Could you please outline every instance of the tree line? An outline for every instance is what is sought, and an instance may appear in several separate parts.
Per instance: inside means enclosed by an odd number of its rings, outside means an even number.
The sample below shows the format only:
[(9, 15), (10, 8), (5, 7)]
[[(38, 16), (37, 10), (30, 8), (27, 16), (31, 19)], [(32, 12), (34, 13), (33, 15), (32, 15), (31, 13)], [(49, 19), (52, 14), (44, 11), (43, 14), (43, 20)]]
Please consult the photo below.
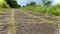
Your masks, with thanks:
[[(41, 0), (44, 7), (45, 6), (50, 6), (52, 2), (53, 1), (45, 0)], [(36, 6), (38, 4), (35, 2), (29, 2), (31, 3), (26, 5), (28, 6)]]
[(18, 8), (22, 6), (18, 5), (16, 0), (3, 0), (4, 2), (5, 3), (0, 3), (0, 7), (5, 8)]
[[(9, 7), (12, 8), (20, 8), (21, 6), (22, 5), (18, 5), (16, 0), (4, 0), (5, 2), (6, 3), (2, 4), (3, 6), (1, 7), (6, 8), (8, 8)], [(51, 6), (52, 1), (48, 0), (41, 0), (43, 5), (43, 6), (47, 6), (47, 7)], [(26, 6), (37, 6), (37, 3), (35, 2), (30, 2), (29, 4), (28, 2)], [(9, 6), (7, 7), (7, 4)], [(23, 5), (23, 7), (24, 7), (24, 6)]]

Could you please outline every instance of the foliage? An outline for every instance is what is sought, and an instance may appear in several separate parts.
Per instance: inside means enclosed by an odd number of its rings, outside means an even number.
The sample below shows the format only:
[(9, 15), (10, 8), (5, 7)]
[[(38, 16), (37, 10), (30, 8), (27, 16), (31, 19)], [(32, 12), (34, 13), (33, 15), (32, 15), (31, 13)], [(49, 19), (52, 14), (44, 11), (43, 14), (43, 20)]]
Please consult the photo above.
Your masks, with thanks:
[(9, 6), (9, 7), (13, 8), (17, 8), (21, 7), (21, 6), (17, 4), (16, 0), (5, 0), (6, 2)]
[(36, 7), (32, 6), (29, 6), (21, 8), (22, 9), (33, 11), (35, 12), (35, 11), (40, 13), (44, 13), (53, 15), (60, 16), (60, 5), (56, 5), (54, 6), (47, 7), (43, 6), (34, 6)]
[(28, 6), (36, 6), (36, 3), (34, 2), (29, 2), (31, 3), (26, 5)]
[(8, 8), (8, 7), (7, 3), (3, 0), (0, 0), (0, 8)]
[(50, 6), (52, 2), (53, 1), (47, 0), (41, 0), (44, 6)]
[(20, 8), (21, 6), (17, 4), (16, 0), (0, 0), (0, 8), (10, 8), (8, 7), (13, 8)]

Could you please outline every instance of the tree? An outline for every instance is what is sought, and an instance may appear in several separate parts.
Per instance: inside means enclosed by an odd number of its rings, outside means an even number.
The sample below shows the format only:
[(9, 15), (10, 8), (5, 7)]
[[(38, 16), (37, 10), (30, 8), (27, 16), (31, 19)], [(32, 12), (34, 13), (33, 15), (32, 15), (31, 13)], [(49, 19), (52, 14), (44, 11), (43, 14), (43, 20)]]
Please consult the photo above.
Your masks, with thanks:
[(47, 1), (45, 4), (46, 6), (50, 6), (51, 5), (51, 1)]
[(4, 0), (0, 0), (0, 8), (8, 8), (9, 7), (5, 1)]
[(44, 6), (50, 6), (52, 2), (53, 1), (47, 0), (41, 0)]
[(26, 5), (28, 6), (36, 6), (36, 3), (34, 2), (29, 2), (31, 3)]
[(21, 6), (17, 4), (16, 0), (5, 0), (6, 2), (9, 6), (9, 7), (13, 8), (17, 8), (21, 7)]
[(55, 5), (56, 8), (60, 9), (60, 4), (58, 3), (59, 4)]

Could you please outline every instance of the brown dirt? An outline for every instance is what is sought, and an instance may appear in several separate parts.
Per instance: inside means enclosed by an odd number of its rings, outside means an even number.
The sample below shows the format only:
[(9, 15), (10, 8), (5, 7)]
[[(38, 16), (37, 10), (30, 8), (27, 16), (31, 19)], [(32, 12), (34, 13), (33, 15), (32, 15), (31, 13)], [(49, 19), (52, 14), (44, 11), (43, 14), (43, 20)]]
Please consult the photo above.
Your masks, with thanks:
[[(52, 15), (39, 14), (41, 13), (31, 12), (31, 11), (23, 11), (18, 9), (14, 9), (15, 26), (16, 26), (16, 32), (15, 32), (16, 34), (59, 34), (59, 25), (57, 25), (57, 22), (58, 24), (60, 23), (60, 18), (57, 17), (56, 16), (52, 16)], [(8, 34), (8, 31), (9, 31), (9, 27), (7, 23), (9, 23), (10, 17), (11, 17), (11, 12), (13, 11), (10, 9), (10, 10), (6, 10), (4, 13), (0, 13), (0, 34)], [(36, 16), (35, 18), (34, 16)], [(54, 21), (53, 23), (52, 21)], [(46, 21), (46, 20), (48, 20)], [(32, 16), (31, 15), (32, 15)], [(39, 17), (39, 18), (38, 18)], [(56, 22), (56, 23), (55, 23)]]

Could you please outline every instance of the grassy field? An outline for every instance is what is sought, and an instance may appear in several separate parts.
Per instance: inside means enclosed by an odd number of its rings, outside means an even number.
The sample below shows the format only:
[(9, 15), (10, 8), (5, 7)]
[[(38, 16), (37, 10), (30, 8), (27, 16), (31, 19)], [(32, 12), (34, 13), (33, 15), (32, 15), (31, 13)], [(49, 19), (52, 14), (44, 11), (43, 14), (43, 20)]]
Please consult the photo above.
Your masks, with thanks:
[(52, 15), (59, 16), (60, 16), (60, 6), (59, 5), (47, 7), (43, 6), (27, 6), (20, 9), (29, 10), (35, 12), (43, 13)]

